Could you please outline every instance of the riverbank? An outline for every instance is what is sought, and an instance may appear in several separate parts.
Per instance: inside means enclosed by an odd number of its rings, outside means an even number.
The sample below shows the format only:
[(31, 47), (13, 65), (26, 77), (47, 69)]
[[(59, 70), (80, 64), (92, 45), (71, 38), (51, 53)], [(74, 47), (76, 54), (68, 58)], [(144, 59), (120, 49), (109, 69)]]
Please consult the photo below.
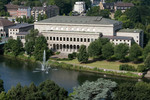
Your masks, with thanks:
[[(109, 69), (105, 68), (107, 69), (95, 67), (89, 66), (84, 66), (79, 64), (75, 64), (69, 63), (69, 60), (64, 62), (65, 61), (50, 60), (49, 63), (51, 66), (63, 68), (68, 69), (80, 71), (82, 71), (96, 73), (105, 74), (119, 76), (123, 77), (138, 78), (142, 78), (143, 76), (143, 74), (142, 73), (127, 71), (122, 71), (114, 69)], [(5, 56), (4, 54), (4, 57), (9, 58), (13, 59), (12, 58), (23, 60), (26, 61), (36, 62), (37, 61), (33, 58), (35, 57), (29, 57), (25, 55), (19, 55), (15, 57), (15, 56), (10, 54), (6, 54)]]
[(13, 58), (22, 60), (27, 61), (36, 62), (36, 61), (33, 56), (30, 57), (26, 55), (21, 55), (15, 56), (11, 54), (4, 54), (3, 56), (7, 58), (13, 59)]
[(51, 66), (64, 68), (67, 69), (76, 70), (81, 71), (85, 71), (95, 73), (105, 74), (119, 76), (123, 77), (136, 78), (142, 78), (143, 76), (143, 74), (138, 72), (124, 71), (116, 70), (104, 69), (95, 67), (87, 66), (83, 66), (76, 64), (72, 64), (61, 61), (52, 60), (50, 61), (49, 62), (49, 63)]

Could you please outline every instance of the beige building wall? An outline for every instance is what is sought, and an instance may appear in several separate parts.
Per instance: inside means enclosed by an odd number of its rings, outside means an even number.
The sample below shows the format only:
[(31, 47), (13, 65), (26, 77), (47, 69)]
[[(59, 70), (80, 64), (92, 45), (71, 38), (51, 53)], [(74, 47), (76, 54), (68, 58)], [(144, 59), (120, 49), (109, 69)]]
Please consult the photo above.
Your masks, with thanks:
[(136, 32), (117, 32), (117, 36), (126, 36), (133, 37), (134, 41), (142, 47), (143, 47), (143, 41), (144, 43), (143, 39), (144, 35), (143, 37), (143, 32), (140, 33)]
[(46, 37), (48, 43), (48, 47), (54, 51), (58, 51), (64, 53), (68, 53), (77, 52), (80, 46), (82, 45), (86, 45), (87, 48), (91, 42), (94, 41), (99, 38), (100, 34), (98, 33), (89, 33), (91, 32), (87, 33), (71, 32), (64, 32), (52, 31), (50, 32), (42, 32), (41, 34)]
[(53, 30), (58, 31), (56, 30), (67, 31), (71, 31), (76, 32), (74, 31), (83, 32), (89, 32), (102, 33), (104, 35), (111, 36), (115, 35), (116, 32), (119, 28), (120, 30), (121, 25), (95, 25), (97, 24), (93, 25), (91, 24), (92, 25), (88, 24), (90, 25), (86, 24), (88, 25), (83, 24), (85, 25), (79, 24), (80, 25), (76, 24), (71, 24), (65, 23), (63, 24), (59, 23), (55, 24), (57, 23), (53, 24), (52, 23), (48, 24), (44, 23), (39, 24), (41, 23), (36, 24), (35, 22), (35, 29), (38, 29), (39, 31), (40, 32)]

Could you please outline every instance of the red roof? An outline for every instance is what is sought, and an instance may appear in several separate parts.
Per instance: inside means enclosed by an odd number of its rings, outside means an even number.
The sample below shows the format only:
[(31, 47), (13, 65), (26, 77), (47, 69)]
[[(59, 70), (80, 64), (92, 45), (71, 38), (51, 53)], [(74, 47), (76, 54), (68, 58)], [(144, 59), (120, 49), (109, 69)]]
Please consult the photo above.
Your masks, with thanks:
[(125, 7), (133, 7), (135, 5), (131, 3), (118, 2), (114, 4), (116, 5), (114, 6)]
[(5, 5), (7, 9), (18, 9), (19, 6), (18, 5), (14, 5), (10, 3), (6, 5)]
[(14, 25), (14, 23), (6, 19), (0, 18), (0, 26), (9, 26)]

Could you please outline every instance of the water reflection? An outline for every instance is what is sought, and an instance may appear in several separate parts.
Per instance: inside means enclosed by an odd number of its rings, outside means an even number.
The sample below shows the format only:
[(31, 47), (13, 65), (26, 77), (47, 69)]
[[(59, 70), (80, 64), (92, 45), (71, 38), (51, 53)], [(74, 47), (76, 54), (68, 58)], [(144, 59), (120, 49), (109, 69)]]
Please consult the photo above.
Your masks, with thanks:
[[(59, 68), (60, 69), (56, 70), (51, 69), (48, 74), (46, 74), (43, 72), (33, 72), (35, 69), (40, 67), (41, 65), (37, 63), (28, 62), (26, 61), (22, 61), (15, 59), (11, 59), (5, 58), (1, 56), (0, 57), (0, 73), (1, 77), (4, 81), (4, 86), (6, 91), (10, 89), (12, 85), (13, 86), (17, 86), (15, 85), (19, 82), (23, 85), (28, 85), (32, 82), (33, 82), (37, 85), (41, 82), (48, 79), (52, 80), (58, 84), (60, 86), (65, 88), (69, 93), (72, 92), (72, 88), (79, 85), (83, 84), (86, 80), (93, 81), (97, 80), (98, 78), (102, 78), (109, 79), (113, 81), (115, 81), (119, 84), (125, 82), (132, 82), (134, 83), (138, 81), (138, 79), (124, 78), (116, 77), (108, 75), (98, 74), (91, 73), (85, 72), (76, 71), (63, 69)], [(144, 79), (144, 81), (150, 82), (148, 81)]]

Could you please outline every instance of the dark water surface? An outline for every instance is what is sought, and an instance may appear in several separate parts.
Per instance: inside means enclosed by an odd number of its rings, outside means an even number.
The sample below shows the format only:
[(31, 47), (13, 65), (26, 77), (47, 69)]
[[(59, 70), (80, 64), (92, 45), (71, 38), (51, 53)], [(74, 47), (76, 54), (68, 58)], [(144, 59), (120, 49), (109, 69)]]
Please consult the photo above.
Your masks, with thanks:
[(77, 71), (69, 70), (58, 68), (58, 70), (55, 70), (55, 68), (50, 69), (48, 74), (47, 74), (43, 72), (36, 72), (35, 69), (41, 67), (41, 65), (37, 63), (35, 63), (13, 59), (4, 58), (3, 56), (0, 56), (0, 78), (4, 81), (4, 85), (5, 91), (8, 91), (12, 86), (16, 86), (18, 84), (16, 83), (21, 83), (21, 85), (28, 85), (32, 82), (33, 82), (37, 85), (41, 82), (48, 79), (52, 80), (57, 84), (62, 87), (66, 89), (69, 93), (73, 91), (73, 87), (80, 85), (87, 80), (92, 81), (94, 81), (98, 79), (99, 78), (111, 79), (111, 80), (115, 81), (119, 84), (125, 82), (131, 82), (135, 83), (139, 80), (137, 79), (125, 78), (121, 77), (111, 76), (100, 74), (91, 73), (87, 72), (83, 72)]

